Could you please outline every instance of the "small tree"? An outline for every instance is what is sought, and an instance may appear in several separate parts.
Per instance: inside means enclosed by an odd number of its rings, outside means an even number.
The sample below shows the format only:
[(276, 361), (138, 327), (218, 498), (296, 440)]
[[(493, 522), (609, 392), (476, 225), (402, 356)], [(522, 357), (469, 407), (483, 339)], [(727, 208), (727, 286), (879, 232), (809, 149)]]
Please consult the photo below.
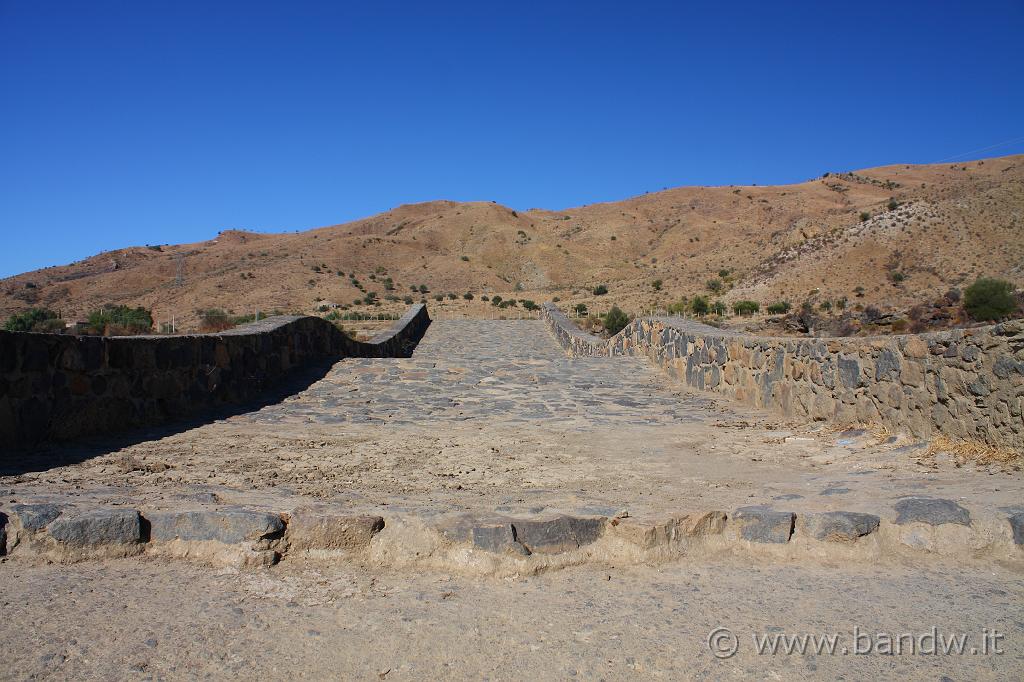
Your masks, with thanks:
[(706, 282), (707, 289), (713, 293), (718, 293), (722, 291), (723, 286), (722, 282), (718, 279), (711, 279)]
[(709, 311), (709, 304), (707, 299), (702, 296), (695, 296), (690, 303), (690, 308), (693, 313), (698, 315), (707, 314)]
[(994, 278), (979, 278), (963, 291), (963, 306), (966, 312), (974, 319), (980, 321), (993, 321), (1005, 317), (1017, 309), (1017, 302), (1014, 296), (1014, 287), (1010, 282)]
[(623, 329), (629, 324), (630, 320), (629, 316), (619, 308), (617, 306), (613, 306), (604, 318), (604, 327), (611, 335), (615, 335)]
[(789, 302), (785, 300), (768, 305), (766, 309), (769, 314), (785, 314), (790, 310), (791, 306)]
[(748, 300), (742, 300), (734, 303), (732, 307), (735, 314), (740, 315), (750, 315), (759, 311), (759, 305), (757, 302)]
[(37, 331), (43, 331), (43, 327), (53, 327), (52, 323), (46, 321), (58, 319), (57, 313), (45, 308), (32, 308), (21, 313), (14, 314), (9, 317), (4, 326), (5, 331), (18, 331), (22, 332)]
[(608, 289), (606, 285), (601, 284), (594, 287), (592, 293), (596, 296), (605, 295), (608, 293)]
[(588, 314), (588, 307), (584, 304), (580, 303), (574, 305), (573, 308), (577, 315), (584, 316)]

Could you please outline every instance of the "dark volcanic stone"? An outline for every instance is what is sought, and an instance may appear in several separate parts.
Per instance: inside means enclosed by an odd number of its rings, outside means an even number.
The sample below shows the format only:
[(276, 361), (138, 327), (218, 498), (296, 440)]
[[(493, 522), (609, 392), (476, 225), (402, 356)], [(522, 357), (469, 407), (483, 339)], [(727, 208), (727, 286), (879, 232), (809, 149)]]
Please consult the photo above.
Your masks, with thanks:
[(139, 513), (135, 510), (125, 509), (98, 509), (74, 515), (62, 515), (47, 526), (50, 536), (59, 542), (74, 547), (92, 547), (104, 545), (117, 545), (138, 543), (141, 539), (141, 526)]
[(852, 542), (877, 530), (880, 522), (880, 517), (869, 514), (841, 511), (832, 512), (805, 514), (800, 515), (801, 524), (811, 536), (818, 540), (836, 542)]
[(734, 512), (730, 520), (740, 525), (740, 537), (751, 542), (780, 544), (788, 542), (793, 532), (795, 514), (791, 512), (783, 512), (754, 507), (739, 508)]
[(1011, 515), (1008, 519), (1013, 533), (1014, 544), (1019, 545), (1024, 544), (1024, 512)]
[(898, 516), (895, 522), (899, 525), (917, 522), (924, 523), (934, 526), (952, 523), (969, 526), (971, 522), (970, 513), (965, 509), (951, 500), (926, 498), (909, 498), (900, 501), (895, 506)]
[(283, 533), (285, 526), (280, 516), (267, 512), (240, 510), (171, 511), (146, 512), (145, 517), (150, 525), (150, 540), (155, 541), (169, 541), (177, 539), (188, 541), (215, 541), (227, 544), (235, 544), (267, 538)]
[(21, 504), (13, 505), (11, 509), (11, 515), (17, 518), (19, 523), (23, 529), (34, 532), (42, 530), (62, 513), (64, 507), (60, 505), (43, 503), (41, 504)]
[(533, 553), (554, 553), (576, 549), (597, 540), (603, 534), (605, 518), (582, 518), (567, 516), (561, 516), (547, 520), (517, 520), (512, 522), (516, 540)]

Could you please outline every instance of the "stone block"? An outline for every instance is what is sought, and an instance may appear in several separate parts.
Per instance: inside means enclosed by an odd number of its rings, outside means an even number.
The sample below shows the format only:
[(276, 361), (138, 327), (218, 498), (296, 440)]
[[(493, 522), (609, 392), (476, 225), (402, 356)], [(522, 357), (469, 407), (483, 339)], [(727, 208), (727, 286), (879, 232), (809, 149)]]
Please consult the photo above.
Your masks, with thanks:
[(59, 517), (66, 506), (47, 503), (38, 504), (16, 504), (11, 507), (10, 514), (20, 528), (30, 532), (39, 532), (45, 529), (47, 525)]
[(279, 515), (267, 512), (238, 509), (221, 510), (179, 511), (162, 511), (146, 512), (145, 517), (149, 524), (150, 540), (160, 542), (177, 540), (188, 541), (214, 541), (226, 544), (236, 544), (273, 538), (282, 534), (285, 528), (283, 521)]
[(946, 524), (957, 524), (968, 526), (972, 523), (969, 511), (957, 504), (953, 500), (928, 498), (908, 498), (900, 501), (894, 506), (898, 515), (895, 524), (902, 525), (913, 523), (923, 523), (934, 526)]
[(357, 551), (368, 546), (371, 540), (384, 526), (384, 519), (380, 516), (356, 514), (346, 514), (314, 508), (301, 508), (295, 510), (290, 514), (287, 525), (286, 538), (289, 548), (295, 550), (334, 550)]
[(573, 550), (596, 541), (603, 534), (605, 519), (567, 516), (560, 516), (552, 519), (542, 520), (514, 520), (512, 524), (517, 541), (524, 546), (532, 553), (554, 553)]
[(48, 524), (47, 531), (51, 538), (64, 545), (76, 548), (97, 547), (107, 545), (122, 545), (135, 544), (141, 541), (141, 525), (139, 512), (131, 509), (98, 509), (75, 513), (65, 513)]
[(860, 537), (873, 533), (879, 528), (880, 517), (870, 514), (842, 511), (834, 512), (801, 514), (799, 518), (800, 525), (810, 536), (819, 541), (838, 542), (854, 542)]
[(1019, 512), (1008, 517), (1009, 525), (1010, 523), (1014, 544), (1019, 546), (1024, 544), (1024, 512)]
[(795, 516), (794, 512), (783, 512), (757, 507), (746, 507), (735, 510), (730, 520), (738, 526), (740, 538), (751, 542), (780, 544), (788, 542), (793, 532)]

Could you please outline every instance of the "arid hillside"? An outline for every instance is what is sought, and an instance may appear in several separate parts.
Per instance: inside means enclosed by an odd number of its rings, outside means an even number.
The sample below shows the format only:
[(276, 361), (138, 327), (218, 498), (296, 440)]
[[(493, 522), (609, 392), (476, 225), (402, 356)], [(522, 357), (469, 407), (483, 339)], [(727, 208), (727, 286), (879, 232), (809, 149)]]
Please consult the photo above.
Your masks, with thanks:
[[(494, 311), (480, 296), (586, 303), (598, 311), (615, 303), (632, 312), (668, 304), (699, 293), (728, 302), (746, 298), (761, 302), (848, 299), (885, 308), (905, 308), (990, 274), (1024, 285), (1024, 155), (961, 163), (922, 166), (900, 165), (833, 173), (798, 184), (777, 186), (680, 187), (621, 201), (560, 210), (510, 208), (492, 203), (439, 201), (405, 206), (351, 223), (286, 234), (263, 234), (228, 229), (206, 242), (180, 245), (134, 246), (0, 280), (0, 313), (4, 316), (31, 306), (47, 306), (73, 320), (106, 303), (150, 307), (159, 323), (174, 317), (182, 329), (195, 328), (197, 309), (218, 307), (239, 314), (271, 310), (313, 312), (325, 301), (350, 306), (352, 310), (398, 311), (410, 298), (476, 315)], [(382, 306), (352, 305), (374, 291)], [(605, 284), (609, 294), (595, 298), (592, 287)], [(451, 293), (459, 297), (439, 304), (433, 297)]]

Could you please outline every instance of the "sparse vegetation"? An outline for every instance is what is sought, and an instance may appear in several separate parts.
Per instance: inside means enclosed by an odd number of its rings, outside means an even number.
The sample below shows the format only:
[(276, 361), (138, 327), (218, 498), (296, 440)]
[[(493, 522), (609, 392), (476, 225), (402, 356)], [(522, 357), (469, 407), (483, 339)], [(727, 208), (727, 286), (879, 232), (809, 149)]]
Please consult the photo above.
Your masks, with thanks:
[(605, 295), (608, 293), (608, 289), (606, 285), (602, 284), (594, 287), (592, 291), (593, 295), (598, 296)]
[(721, 292), (723, 288), (723, 284), (721, 280), (717, 279), (711, 279), (706, 282), (706, 288), (711, 292), (717, 294)]
[(789, 301), (783, 300), (768, 305), (766, 309), (767, 313), (775, 315), (788, 313), (792, 307)]

